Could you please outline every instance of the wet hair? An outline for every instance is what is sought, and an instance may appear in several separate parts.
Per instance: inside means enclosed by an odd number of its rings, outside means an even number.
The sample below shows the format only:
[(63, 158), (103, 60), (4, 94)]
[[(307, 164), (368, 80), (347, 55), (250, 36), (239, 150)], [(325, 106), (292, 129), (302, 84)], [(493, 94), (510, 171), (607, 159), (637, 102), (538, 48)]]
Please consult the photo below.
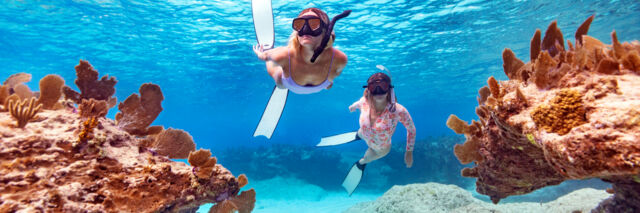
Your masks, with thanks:
[[(306, 13), (310, 11), (316, 14), (325, 24), (326, 25), (328, 25), (330, 21), (328, 15), (324, 12), (321, 10), (317, 8), (308, 8), (303, 10), (299, 13), (297, 17), (299, 17)], [(294, 30), (293, 31), (289, 38), (288, 47), (293, 47), (294, 51), (293, 55), (294, 54), (297, 54), (300, 50), (301, 46), (298, 40), (298, 32)], [(326, 49), (331, 48), (333, 45), (335, 38), (335, 32), (331, 32), (331, 37), (328, 42), (325, 48)], [(324, 32), (324, 28), (322, 36), (323, 34), (324, 36)]]
[[(391, 105), (389, 109), (390, 112), (395, 112), (396, 109), (397, 97), (393, 97), (393, 99), (392, 100), (392, 95), (396, 96), (394, 92), (392, 94), (393, 88), (389, 88), (391, 89), (387, 92), (387, 100), (388, 104), (392, 104)], [(383, 78), (381, 80), (388, 82), (391, 86), (391, 79), (387, 74), (380, 72), (379, 72), (372, 75), (368, 78), (367, 83), (368, 84), (376, 79), (381, 78)], [(372, 94), (365, 88), (363, 95), (370, 107), (374, 106), (372, 100)], [(375, 111), (375, 107), (372, 107), (371, 111)]]

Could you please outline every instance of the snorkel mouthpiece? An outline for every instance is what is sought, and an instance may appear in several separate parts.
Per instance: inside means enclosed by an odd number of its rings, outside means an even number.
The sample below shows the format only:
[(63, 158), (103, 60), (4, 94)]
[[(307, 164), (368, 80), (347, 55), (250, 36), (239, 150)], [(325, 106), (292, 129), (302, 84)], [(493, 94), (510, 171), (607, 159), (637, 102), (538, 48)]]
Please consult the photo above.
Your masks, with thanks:
[(340, 14), (336, 16), (331, 20), (330, 24), (328, 24), (327, 29), (321, 43), (319, 47), (317, 47), (314, 51), (314, 53), (310, 61), (314, 63), (317, 58), (322, 52), (325, 48), (330, 38), (331, 34), (331, 33), (336, 22), (341, 19), (348, 16), (351, 12), (351, 10), (348, 10), (344, 11)]

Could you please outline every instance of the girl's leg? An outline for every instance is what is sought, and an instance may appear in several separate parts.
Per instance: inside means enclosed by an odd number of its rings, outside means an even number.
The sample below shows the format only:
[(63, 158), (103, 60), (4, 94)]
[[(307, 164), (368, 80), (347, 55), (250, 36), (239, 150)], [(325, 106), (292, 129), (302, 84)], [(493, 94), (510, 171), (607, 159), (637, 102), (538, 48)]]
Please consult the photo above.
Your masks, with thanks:
[(366, 164), (373, 161), (383, 157), (387, 155), (388, 154), (390, 150), (390, 146), (378, 151), (376, 151), (372, 148), (368, 148), (363, 158), (361, 158), (358, 162), (361, 164)]

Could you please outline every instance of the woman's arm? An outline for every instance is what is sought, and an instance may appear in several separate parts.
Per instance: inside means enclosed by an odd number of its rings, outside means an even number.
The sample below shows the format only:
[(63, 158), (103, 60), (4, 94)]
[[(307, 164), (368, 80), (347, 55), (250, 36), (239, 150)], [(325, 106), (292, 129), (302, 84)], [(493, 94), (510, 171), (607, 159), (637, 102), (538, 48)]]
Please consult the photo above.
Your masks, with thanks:
[(279, 88), (284, 88), (282, 82), (283, 68), (281, 64), (286, 63), (286, 47), (280, 47), (266, 51), (262, 51), (261, 47), (257, 45), (254, 47), (254, 51), (259, 59), (266, 61), (266, 68), (268, 73), (274, 80), (274, 81)]
[(353, 104), (349, 106), (349, 110), (350, 112), (354, 112), (357, 109), (361, 109), (362, 104), (364, 100), (364, 97), (361, 98), (357, 101), (353, 103)]
[(400, 104), (396, 104), (396, 113), (398, 113), (399, 119), (399, 120), (405, 127), (407, 131), (407, 140), (406, 151), (413, 151), (415, 142), (416, 133), (416, 129), (414, 125), (414, 123), (408, 111), (408, 110), (401, 105)]

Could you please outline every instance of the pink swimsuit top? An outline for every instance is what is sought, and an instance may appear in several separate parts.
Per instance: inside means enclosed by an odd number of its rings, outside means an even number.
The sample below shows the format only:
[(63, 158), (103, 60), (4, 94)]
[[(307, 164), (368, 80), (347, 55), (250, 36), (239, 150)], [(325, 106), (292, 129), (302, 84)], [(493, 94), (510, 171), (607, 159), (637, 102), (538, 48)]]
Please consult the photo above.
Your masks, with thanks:
[(288, 50), (289, 64), (289, 77), (284, 77), (286, 76), (282, 75), (282, 81), (283, 85), (291, 91), (297, 94), (306, 94), (317, 93), (331, 85), (332, 82), (328, 79), (329, 75), (331, 73), (332, 63), (334, 54), (333, 50), (332, 53), (329, 71), (327, 75), (327, 77), (325, 81), (318, 85), (310, 86), (303, 86), (298, 84), (293, 80), (291, 72), (292, 67), (290, 54)]
[(369, 117), (370, 107), (364, 97), (363, 97), (351, 105), (361, 110), (359, 121), (360, 125), (359, 134), (366, 142), (368, 146), (375, 150), (380, 150), (387, 148), (391, 145), (391, 138), (393, 135), (398, 122), (399, 121), (404, 125), (407, 131), (407, 138), (406, 151), (413, 151), (416, 134), (416, 129), (409, 113), (403, 106), (397, 103), (395, 112), (390, 112), (389, 109), (391, 105), (390, 103), (372, 125)]

